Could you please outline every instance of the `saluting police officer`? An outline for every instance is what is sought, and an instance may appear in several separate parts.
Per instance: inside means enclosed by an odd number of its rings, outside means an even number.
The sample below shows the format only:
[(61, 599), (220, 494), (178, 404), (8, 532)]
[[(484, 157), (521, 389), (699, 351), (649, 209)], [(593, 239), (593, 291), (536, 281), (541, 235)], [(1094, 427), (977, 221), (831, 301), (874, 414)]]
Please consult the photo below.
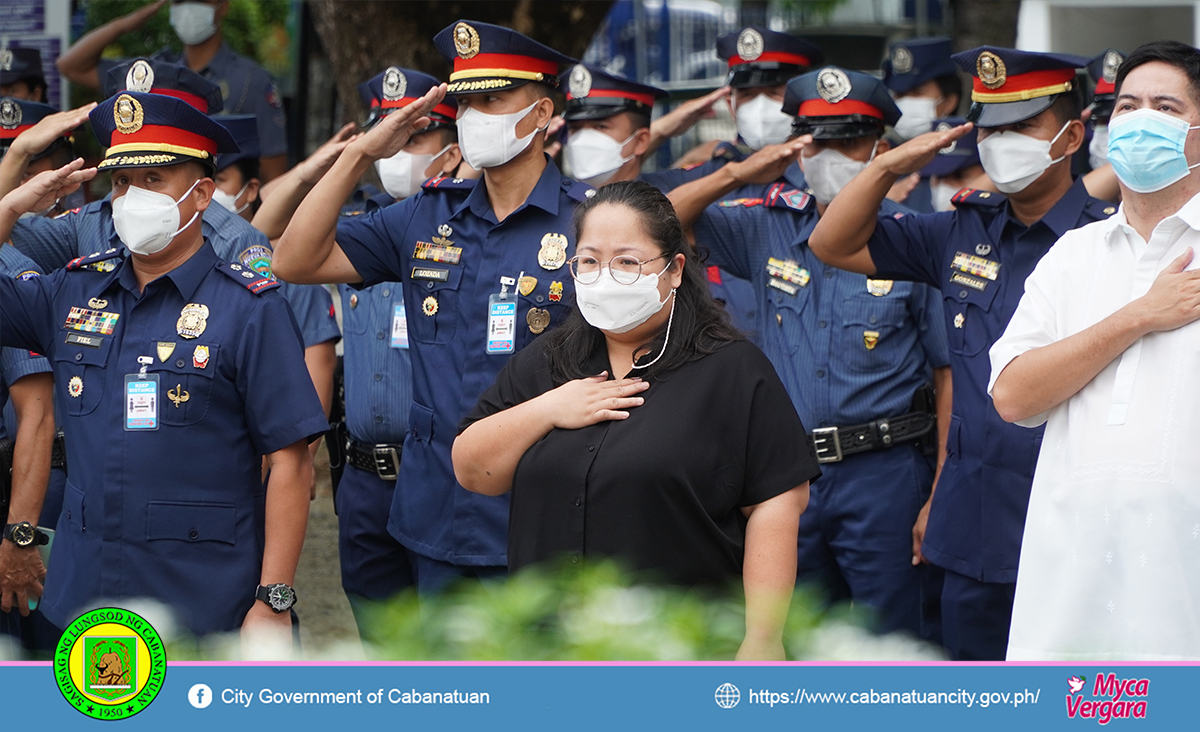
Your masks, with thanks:
[(0, 51), (0, 97), (7, 97), (41, 103), (47, 103), (47, 84), (45, 79), (40, 51), (33, 48), (10, 47), (4, 46)]
[[(936, 292), (923, 286), (847, 273), (819, 262), (806, 242), (823, 211), (849, 178), (888, 146), (882, 135), (901, 115), (883, 85), (871, 76), (830, 66), (790, 80), (782, 106), (800, 139), (789, 145), (775, 146), (675, 190), (669, 195), (685, 225), (692, 224), (697, 245), (709, 248), (714, 263), (753, 283), (764, 320), (761, 341), (805, 424), (815, 427), (812, 436), (824, 475), (811, 488), (809, 506), (800, 520), (798, 580), (820, 583), (833, 601), (849, 599), (878, 611), (880, 631), (906, 630), (914, 635), (936, 636), (936, 627), (922, 620), (924, 571), (912, 563), (911, 534), (931, 490), (935, 465), (924, 448), (935, 443), (935, 408), (927, 386), (936, 376), (948, 384), (946, 339)], [(783, 173), (782, 181), (770, 185), (762, 198), (731, 197), (747, 181), (774, 181)], [(887, 216), (903, 216), (906, 209), (887, 200), (876, 205)], [(941, 389), (943, 422), (949, 413), (948, 390)]]
[(448, 89), (458, 100), (458, 142), (467, 163), (484, 174), (480, 181), (443, 178), (430, 179), (416, 195), (374, 213), (338, 220), (339, 207), (374, 161), (393, 156), (424, 126), (444, 95), (441, 87), (387, 116), (362, 137), (350, 143), (334, 165), (303, 202), (278, 244), (275, 271), (290, 281), (376, 284), (403, 280), (414, 393), (400, 471), (387, 529), (408, 551), (418, 592), (435, 591), (454, 577), (496, 575), (504, 572), (507, 535), (508, 500), (466, 492), (456, 482), (449, 453), (460, 422), (511, 355), (565, 318), (574, 288), (565, 263), (573, 254), (572, 217), (574, 207), (595, 189), (565, 177), (543, 153), (543, 130), (552, 119), (559, 67), (573, 60), (512, 30), (473, 21), (458, 21), (435, 36), (435, 46), (455, 64)]
[[(307, 444), (328, 426), (304, 366), (299, 331), (275, 280), (236, 263), (222, 262), (202, 234), (201, 215), (210, 209), (214, 155), (237, 149), (226, 130), (179, 98), (126, 91), (96, 107), (89, 118), (107, 153), (99, 168), (113, 171), (113, 222), (128, 250), (116, 247), (72, 260), (64, 270), (23, 281), (0, 278), (0, 333), (4, 345), (42, 352), (51, 360), (67, 438), (68, 483), (42, 606), (48, 620), (61, 628), (100, 598), (154, 598), (173, 608), (184, 626), (197, 635), (238, 629), (270, 631), (290, 639), (293, 578), (305, 530), (312, 470)], [(53, 197), (64, 180), (77, 180), (80, 162), (38, 176), (0, 201), (0, 235), (22, 213)], [(265, 493), (260, 470), (264, 456), (271, 470)], [(97, 236), (93, 244), (103, 247), (111, 241)]]
[(941, 604), (946, 649), (958, 660), (1000, 660), (1004, 659), (1026, 508), (1043, 432), (1004, 423), (985, 392), (990, 372), (988, 348), (1002, 334), (1023, 293), (1026, 279), (1042, 256), (1064, 232), (1113, 214), (1116, 207), (1088, 196), (1082, 180), (1071, 180), (1070, 158), (1085, 139), (1075, 72), (1087, 59), (982, 46), (954, 56), (964, 71), (974, 73), (973, 103), (967, 119), (979, 127), (978, 149), (984, 170), (1002, 193), (965, 189), (954, 196), (955, 212), (894, 218), (877, 215), (876, 208), (895, 179), (919, 169), (971, 128), (964, 126), (924, 135), (881, 155), (846, 187), (809, 238), (812, 248), (826, 263), (863, 274), (924, 282), (941, 290), (954, 377), (954, 405), (945, 465), (936, 490), (921, 551), (925, 559), (947, 570)]

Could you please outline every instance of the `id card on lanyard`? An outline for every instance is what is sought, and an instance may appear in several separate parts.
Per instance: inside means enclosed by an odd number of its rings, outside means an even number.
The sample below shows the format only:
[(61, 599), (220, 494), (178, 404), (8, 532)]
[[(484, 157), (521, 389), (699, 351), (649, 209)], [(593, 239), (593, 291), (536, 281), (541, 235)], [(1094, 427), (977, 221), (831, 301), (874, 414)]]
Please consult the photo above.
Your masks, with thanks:
[(125, 431), (157, 430), (159, 426), (159, 399), (158, 395), (159, 379), (158, 374), (147, 374), (147, 366), (154, 361), (151, 357), (137, 357), (141, 367), (138, 373), (125, 375), (124, 404), (125, 415), (124, 426)]
[(509, 293), (509, 287), (516, 284), (516, 279), (509, 277), (500, 277), (501, 291), (489, 296), (486, 351), (487, 354), (512, 354), (515, 349), (517, 302), (516, 293)]
[(405, 306), (403, 302), (394, 305), (393, 318), (391, 332), (391, 348), (408, 349), (409, 345), (408, 331)]

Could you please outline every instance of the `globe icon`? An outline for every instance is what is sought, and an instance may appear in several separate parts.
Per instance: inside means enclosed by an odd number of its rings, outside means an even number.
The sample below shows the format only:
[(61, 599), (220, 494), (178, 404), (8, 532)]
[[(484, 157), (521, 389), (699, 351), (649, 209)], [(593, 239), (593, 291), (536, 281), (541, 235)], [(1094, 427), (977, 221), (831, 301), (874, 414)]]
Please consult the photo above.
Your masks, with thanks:
[(730, 683), (723, 683), (715, 690), (715, 700), (718, 706), (724, 709), (730, 709), (736, 706), (740, 700), (740, 692), (738, 688)]

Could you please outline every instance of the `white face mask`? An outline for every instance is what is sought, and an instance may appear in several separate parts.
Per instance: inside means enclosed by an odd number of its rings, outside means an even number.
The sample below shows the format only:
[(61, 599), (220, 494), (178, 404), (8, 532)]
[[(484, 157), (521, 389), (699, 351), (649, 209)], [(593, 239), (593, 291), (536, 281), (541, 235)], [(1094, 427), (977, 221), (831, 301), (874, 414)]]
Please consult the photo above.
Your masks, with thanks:
[(601, 271), (596, 282), (590, 284), (576, 283), (576, 301), (585, 320), (594, 327), (613, 333), (625, 333), (641, 325), (661, 310), (667, 300), (659, 300), (658, 281), (661, 273), (644, 274), (631, 284), (620, 284), (606, 271)]
[(760, 94), (749, 101), (736, 107), (735, 112), (738, 133), (748, 146), (757, 151), (768, 145), (785, 142), (791, 134), (793, 118), (781, 110), (782, 102), (772, 98), (765, 94)]
[(216, 31), (215, 21), (215, 5), (202, 2), (186, 2), (170, 5), (170, 24), (182, 42), (186, 45), (196, 45), (206, 40), (214, 35)]
[(131, 186), (124, 195), (112, 201), (114, 227), (120, 239), (132, 253), (144, 255), (154, 254), (166, 248), (177, 234), (187, 228), (199, 215), (198, 209), (186, 225), (180, 228), (178, 205), (198, 185), (198, 179), (178, 201), (167, 195)]
[(932, 205), (935, 212), (941, 212), (955, 210), (952, 201), (953, 196), (962, 188), (951, 184), (947, 184), (937, 180), (930, 183)]
[(1092, 138), (1089, 144), (1089, 159), (1092, 169), (1097, 169), (1107, 164), (1108, 146), (1108, 138), (1109, 136), (1107, 124), (1098, 124), (1094, 129)]
[(932, 130), (932, 123), (936, 118), (936, 106), (939, 100), (926, 97), (902, 97), (895, 100), (896, 105), (900, 109), (902, 116), (894, 127), (895, 133), (907, 141)]
[(586, 128), (570, 134), (564, 149), (565, 160), (572, 174), (575, 178), (595, 187), (600, 186), (609, 181), (622, 166), (635, 156), (622, 157), (624, 147), (636, 136), (636, 132), (623, 142), (619, 142), (599, 130)]
[(457, 121), (460, 148), (468, 165), (478, 170), (501, 166), (510, 161), (527, 148), (534, 135), (542, 130), (537, 129), (522, 138), (516, 138), (516, 126), (539, 104), (535, 102), (524, 109), (514, 113), (493, 115), (484, 113), (473, 107), (468, 107), (459, 113)]
[(418, 154), (401, 151), (388, 158), (377, 160), (375, 166), (383, 186), (388, 195), (398, 200), (402, 200), (416, 193), (427, 179), (425, 172), (432, 164), (434, 160), (450, 149), (450, 144), (434, 154)]
[(213, 201), (235, 214), (241, 214), (251, 203), (248, 201), (238, 208), (236, 201), (241, 197), (248, 187), (249, 181), (235, 194), (228, 194), (218, 188), (214, 190), (212, 197)]
[(1051, 148), (1068, 126), (1068, 121), (1049, 142), (1013, 131), (993, 133), (979, 139), (978, 150), (984, 171), (1001, 192), (1008, 194), (1022, 191), (1040, 177), (1044, 171), (1065, 158), (1051, 159)]
[(811, 188), (818, 203), (826, 205), (859, 173), (873, 160), (878, 144), (878, 140), (873, 147), (868, 161), (864, 162), (855, 160), (832, 148), (827, 148), (809, 157), (801, 156), (801, 165), (806, 181)]

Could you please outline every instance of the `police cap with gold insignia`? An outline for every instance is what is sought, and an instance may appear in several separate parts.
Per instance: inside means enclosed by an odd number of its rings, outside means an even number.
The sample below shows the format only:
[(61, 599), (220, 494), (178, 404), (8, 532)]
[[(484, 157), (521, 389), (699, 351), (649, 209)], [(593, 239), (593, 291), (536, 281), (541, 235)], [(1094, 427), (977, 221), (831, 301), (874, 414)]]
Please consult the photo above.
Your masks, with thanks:
[[(944, 177), (971, 165), (980, 164), (977, 144), (978, 128), (972, 128), (968, 133), (944, 148), (940, 149), (937, 156), (928, 164), (919, 171), (922, 177), (934, 176)], [(947, 131), (966, 122), (964, 118), (955, 117), (933, 120), (930, 131), (940, 132)]]
[(736, 88), (747, 88), (761, 86), (770, 86), (786, 83), (789, 79), (824, 63), (824, 53), (814, 44), (789, 34), (758, 27), (747, 27), (737, 32), (719, 36), (717, 40), (717, 52), (719, 57), (728, 63), (729, 69), (726, 85)]
[[(364, 127), (371, 127), (387, 114), (396, 109), (403, 108), (423, 97), (427, 92), (441, 83), (437, 78), (422, 72), (406, 68), (391, 66), (381, 73), (357, 87), (363, 103), (370, 109), (370, 115)], [(457, 114), (457, 101), (448, 95), (427, 114), (431, 122), (427, 130), (442, 127), (454, 127)]]
[(794, 116), (793, 133), (797, 135), (811, 134), (816, 139), (843, 139), (882, 134), (885, 126), (894, 125), (902, 114), (881, 81), (870, 75), (833, 66), (827, 66), (795, 78), (788, 82), (782, 109), (784, 113)]
[(1125, 53), (1116, 49), (1109, 48), (1093, 59), (1087, 65), (1088, 74), (1095, 84), (1093, 101), (1091, 107), (1093, 111), (1092, 119), (1104, 124), (1110, 117), (1115, 103), (1115, 82), (1118, 71), (1125, 58)]
[(223, 99), (219, 86), (184, 66), (150, 58), (139, 58), (124, 62), (110, 69), (104, 81), (104, 94), (107, 99), (122, 91), (128, 91), (159, 94), (180, 99), (205, 114), (215, 114), (223, 110)]
[(952, 58), (952, 40), (948, 37), (934, 37), (903, 40), (891, 45), (888, 57), (882, 64), (884, 75), (883, 80), (886, 87), (897, 94), (904, 94), (929, 81), (948, 76), (957, 77), (957, 67)]
[(237, 145), (239, 151), (219, 153), (216, 157), (215, 167), (218, 172), (241, 160), (248, 159), (256, 159), (261, 157), (261, 148), (258, 132), (257, 117), (253, 115), (222, 115), (214, 119), (227, 130)]
[(561, 83), (566, 92), (565, 120), (605, 119), (621, 112), (632, 112), (650, 117), (656, 100), (666, 98), (669, 93), (659, 88), (643, 84), (608, 73), (598, 67), (581, 63), (575, 65), (560, 75)]
[(1075, 55), (1030, 52), (987, 46), (983, 46), (952, 56), (962, 70), (973, 75), (972, 104), (966, 118), (980, 127), (997, 127), (1012, 124), (1034, 117), (1049, 108), (1059, 94), (1073, 91), (1076, 87), (1076, 70), (1087, 65), (1087, 59)]
[(165, 166), (193, 160), (205, 164), (213, 173), (216, 154), (238, 152), (238, 146), (226, 128), (180, 99), (157, 94), (133, 92), (122, 92), (100, 104), (88, 114), (99, 143), (107, 149), (106, 156), (96, 167), (103, 169)]
[(575, 60), (508, 28), (470, 20), (460, 20), (445, 28), (434, 37), (434, 44), (443, 57), (453, 62), (453, 71), (449, 78), (448, 92), (452, 94), (468, 94), (511, 89), (530, 82), (537, 82), (557, 87), (560, 64), (573, 64)]
[(22, 81), (32, 86), (46, 84), (40, 52), (35, 48), (0, 48), (0, 85), (6, 86)]
[[(0, 158), (5, 154), (15, 138), (48, 116), (58, 112), (50, 105), (5, 97), (0, 99)], [(39, 160), (72, 141), (73, 131), (58, 138), (45, 149), (33, 156), (32, 160)]]

